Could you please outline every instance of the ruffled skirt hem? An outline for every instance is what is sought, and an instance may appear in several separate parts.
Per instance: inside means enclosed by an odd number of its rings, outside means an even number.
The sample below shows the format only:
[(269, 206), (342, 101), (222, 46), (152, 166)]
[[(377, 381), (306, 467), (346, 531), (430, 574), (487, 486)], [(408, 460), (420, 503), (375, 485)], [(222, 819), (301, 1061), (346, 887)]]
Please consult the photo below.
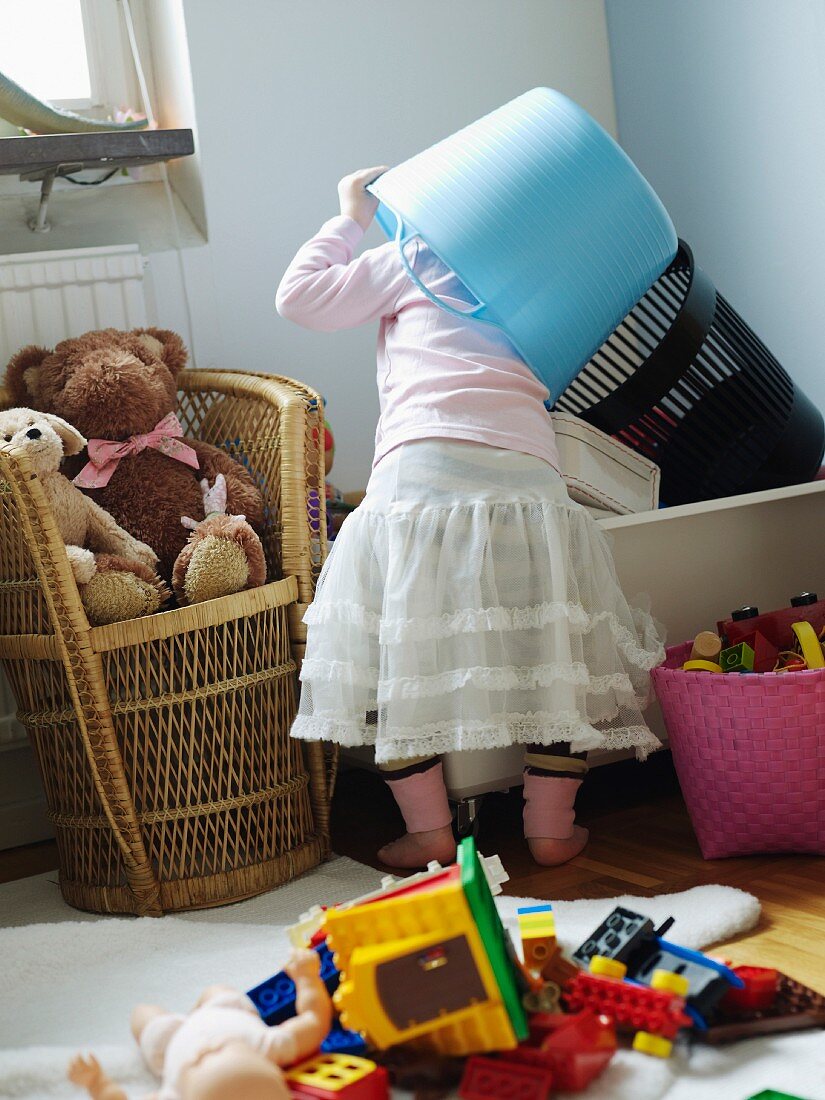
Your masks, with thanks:
[(447, 722), (415, 727), (383, 728), (379, 743), (376, 724), (310, 716), (297, 716), (290, 735), (299, 740), (331, 742), (345, 748), (376, 747), (376, 762), (383, 763), (459, 751), (473, 751), (499, 748), (515, 745), (569, 743), (573, 752), (635, 750), (636, 759), (642, 760), (662, 746), (646, 725), (614, 728), (601, 733), (575, 715), (539, 713), (518, 715), (491, 715), (489, 721), (455, 722), (452, 728)]
[(648, 613), (628, 604), (620, 588), (606, 537), (587, 513), (568, 499), (562, 478), (545, 463), (530, 456), (473, 445), (430, 441), (401, 447), (376, 466), (364, 503), (345, 522), (322, 573), (315, 601), (303, 617), (308, 629), (299, 712), (291, 733), (298, 739), (332, 741), (344, 746), (374, 745), (378, 762), (432, 754), (534, 743), (570, 742), (574, 750), (635, 748), (640, 759), (660, 745), (641, 717), (650, 695), (650, 670), (665, 658), (659, 629)]

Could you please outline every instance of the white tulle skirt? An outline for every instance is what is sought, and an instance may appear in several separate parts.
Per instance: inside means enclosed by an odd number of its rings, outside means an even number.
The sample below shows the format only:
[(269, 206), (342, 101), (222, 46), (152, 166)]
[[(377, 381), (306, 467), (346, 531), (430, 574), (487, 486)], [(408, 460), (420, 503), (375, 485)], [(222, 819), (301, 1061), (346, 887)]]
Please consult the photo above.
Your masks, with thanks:
[(526, 743), (570, 742), (574, 750), (635, 747), (640, 758), (660, 744), (641, 717), (649, 695), (649, 671), (664, 658), (663, 642), (649, 613), (629, 606), (620, 588), (606, 537), (584, 509), (570, 501), (562, 477), (544, 461), (521, 453), (463, 442), (428, 440), (406, 444), (389, 453), (373, 471), (364, 502), (344, 523), (324, 567), (315, 599), (303, 618), (309, 629), (299, 711), (291, 732), (295, 738), (334, 741), (344, 746), (375, 745), (378, 762), (448, 752)]

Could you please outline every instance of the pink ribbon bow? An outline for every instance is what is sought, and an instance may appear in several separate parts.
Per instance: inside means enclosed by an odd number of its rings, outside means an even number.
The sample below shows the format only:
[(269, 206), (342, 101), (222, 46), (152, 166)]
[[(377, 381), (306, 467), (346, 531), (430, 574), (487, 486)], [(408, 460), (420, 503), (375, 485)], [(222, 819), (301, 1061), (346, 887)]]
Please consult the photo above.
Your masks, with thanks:
[(123, 442), (91, 438), (88, 442), (89, 462), (74, 479), (74, 484), (81, 488), (92, 489), (106, 487), (121, 459), (138, 454), (148, 448), (152, 448), (195, 469), (199, 469), (199, 461), (195, 450), (182, 442), (183, 428), (175, 413), (168, 413), (151, 432), (132, 436)]

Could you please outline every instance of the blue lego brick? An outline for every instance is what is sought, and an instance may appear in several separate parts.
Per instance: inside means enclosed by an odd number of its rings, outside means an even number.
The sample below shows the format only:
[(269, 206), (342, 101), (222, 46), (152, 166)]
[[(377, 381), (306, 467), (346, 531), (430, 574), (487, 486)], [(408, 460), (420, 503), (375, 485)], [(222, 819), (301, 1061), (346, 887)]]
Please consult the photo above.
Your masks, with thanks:
[[(247, 992), (265, 1023), (274, 1026), (295, 1015), (295, 1000), (296, 992), (294, 983), (285, 972), (281, 971)], [(321, 958), (321, 977), (331, 995), (336, 990), (339, 983), (340, 975), (333, 962), (333, 954), (324, 942), (314, 948)]]
[(333, 954), (324, 941), (314, 948), (319, 954), (321, 961), (321, 968), (320, 975), (331, 995), (338, 987), (340, 976), (339, 972), (335, 966), (333, 959)]
[(687, 999), (688, 1007), (695, 1019), (701, 1020), (700, 1027), (706, 1027), (706, 1020), (713, 1009), (729, 988), (742, 988), (744, 983), (732, 970), (701, 953), (657, 937), (652, 942), (651, 948), (642, 959), (633, 959), (632, 976), (641, 983), (649, 984), (655, 969), (662, 969), (680, 974), (689, 981)]
[(713, 971), (719, 976), (723, 978), (734, 988), (744, 988), (745, 983), (732, 969), (700, 952), (672, 943), (661, 938), (658, 938), (659, 947), (663, 950), (678, 958)]
[(534, 905), (536, 906), (519, 907), (517, 910), (517, 915), (537, 913), (552, 912), (552, 905), (547, 904)]
[(247, 994), (255, 1005), (263, 1021), (269, 1025), (276, 1025), (295, 1014), (295, 1000), (296, 992), (294, 982), (282, 971), (247, 992)]
[(320, 1049), (322, 1053), (327, 1054), (335, 1053), (354, 1056), (361, 1056), (367, 1051), (367, 1045), (361, 1034), (343, 1028), (337, 1020), (329, 1033), (322, 1043)]

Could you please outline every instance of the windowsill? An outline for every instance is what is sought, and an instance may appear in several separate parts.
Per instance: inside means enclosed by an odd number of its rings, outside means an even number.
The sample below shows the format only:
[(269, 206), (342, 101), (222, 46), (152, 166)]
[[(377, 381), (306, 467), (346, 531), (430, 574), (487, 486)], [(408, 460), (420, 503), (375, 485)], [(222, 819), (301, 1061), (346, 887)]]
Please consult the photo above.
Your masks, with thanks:
[[(48, 218), (51, 228), (49, 232), (37, 233), (29, 229), (28, 222), (36, 216), (39, 200), (39, 186), (32, 182), (29, 193), (0, 197), (0, 253), (4, 255), (121, 244), (137, 244), (143, 254), (172, 250), (179, 244), (162, 182), (130, 182), (121, 186), (77, 187), (55, 187), (49, 205)], [(205, 244), (206, 240), (173, 190), (174, 204), (179, 228), (181, 248), (191, 248)]]
[(168, 129), (119, 130), (16, 137), (6, 137), (0, 140), (0, 173), (15, 175), (26, 175), (30, 178), (41, 178), (44, 173), (70, 165), (77, 171), (85, 169), (103, 169), (147, 165), (191, 155), (194, 151), (192, 130), (174, 128)]

